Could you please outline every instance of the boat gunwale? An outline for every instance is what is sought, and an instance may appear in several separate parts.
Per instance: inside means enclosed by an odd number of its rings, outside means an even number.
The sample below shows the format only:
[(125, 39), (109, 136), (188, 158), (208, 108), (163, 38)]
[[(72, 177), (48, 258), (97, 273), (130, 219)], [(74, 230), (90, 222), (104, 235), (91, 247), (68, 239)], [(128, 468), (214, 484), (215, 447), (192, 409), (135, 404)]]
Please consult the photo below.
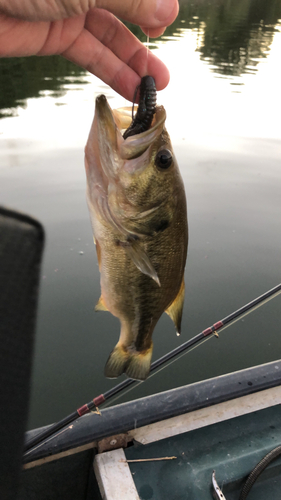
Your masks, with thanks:
[[(166, 391), (101, 410), (101, 415), (90, 413), (81, 417), (54, 437), (48, 438), (42, 445), (38, 445), (29, 451), (24, 458), (22, 462), (27, 463), (62, 453), (103, 439), (107, 437), (128, 432), (154, 423), (221, 403), (281, 385), (281, 359), (268, 363), (223, 375)], [(26, 433), (26, 441), (48, 427), (33, 430)]]

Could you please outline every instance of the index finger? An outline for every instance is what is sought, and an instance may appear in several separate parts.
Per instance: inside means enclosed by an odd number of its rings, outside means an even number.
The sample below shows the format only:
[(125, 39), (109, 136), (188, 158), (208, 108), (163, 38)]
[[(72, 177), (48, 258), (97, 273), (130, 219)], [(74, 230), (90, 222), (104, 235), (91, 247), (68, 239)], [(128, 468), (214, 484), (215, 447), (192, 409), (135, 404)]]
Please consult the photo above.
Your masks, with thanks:
[(165, 65), (156, 56), (146, 49), (142, 43), (114, 16), (110, 13), (101, 9), (92, 9), (87, 16), (84, 29), (70, 47), (62, 53), (63, 56), (86, 69), (97, 76), (125, 98), (132, 101), (136, 87), (140, 82), (140, 78), (146, 74), (153, 76), (158, 90), (165, 88), (169, 81), (169, 72)]

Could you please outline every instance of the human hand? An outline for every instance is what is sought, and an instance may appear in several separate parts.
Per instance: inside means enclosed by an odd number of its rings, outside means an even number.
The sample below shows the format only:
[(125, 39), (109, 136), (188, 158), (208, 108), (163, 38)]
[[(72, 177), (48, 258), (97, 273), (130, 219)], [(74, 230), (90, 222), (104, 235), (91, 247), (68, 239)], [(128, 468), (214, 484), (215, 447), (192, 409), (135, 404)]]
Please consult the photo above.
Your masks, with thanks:
[(149, 74), (154, 77), (158, 91), (165, 88), (169, 80), (169, 72), (165, 65), (154, 55), (149, 51), (143, 45), (124, 25), (117, 17), (140, 26), (144, 32), (154, 38), (160, 36), (168, 25), (172, 23), (178, 14), (178, 0), (121, 0), (58, 0), (54, 1), (40, 0), (0, 0), (0, 57), (14, 57), (36, 55), (40, 56), (57, 54), (61, 55), (94, 74), (128, 100), (133, 100), (134, 91), (142, 76)]

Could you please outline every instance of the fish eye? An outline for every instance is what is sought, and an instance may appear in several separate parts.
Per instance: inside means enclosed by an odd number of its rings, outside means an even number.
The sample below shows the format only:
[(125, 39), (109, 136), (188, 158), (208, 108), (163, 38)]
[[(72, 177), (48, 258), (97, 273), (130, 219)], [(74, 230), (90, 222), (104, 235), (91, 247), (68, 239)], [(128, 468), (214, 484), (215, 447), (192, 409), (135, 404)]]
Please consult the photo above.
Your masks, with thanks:
[(171, 166), (173, 159), (172, 152), (167, 149), (161, 149), (157, 154), (155, 159), (155, 163), (158, 168), (163, 169), (167, 169)]

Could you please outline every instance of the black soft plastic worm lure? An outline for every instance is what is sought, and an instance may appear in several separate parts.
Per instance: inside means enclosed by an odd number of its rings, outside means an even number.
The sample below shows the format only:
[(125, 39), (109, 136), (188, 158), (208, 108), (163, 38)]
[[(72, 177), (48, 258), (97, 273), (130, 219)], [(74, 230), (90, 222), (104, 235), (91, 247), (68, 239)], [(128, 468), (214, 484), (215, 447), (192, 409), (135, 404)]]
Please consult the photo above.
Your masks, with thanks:
[[(148, 130), (152, 122), (153, 116), (156, 109), (156, 105), (157, 93), (154, 78), (148, 75), (141, 79), (140, 89), (140, 93), (138, 109), (136, 114), (127, 130), (124, 132), (123, 137), (125, 139), (130, 136), (135, 135)], [(137, 86), (136, 93), (138, 89)]]

